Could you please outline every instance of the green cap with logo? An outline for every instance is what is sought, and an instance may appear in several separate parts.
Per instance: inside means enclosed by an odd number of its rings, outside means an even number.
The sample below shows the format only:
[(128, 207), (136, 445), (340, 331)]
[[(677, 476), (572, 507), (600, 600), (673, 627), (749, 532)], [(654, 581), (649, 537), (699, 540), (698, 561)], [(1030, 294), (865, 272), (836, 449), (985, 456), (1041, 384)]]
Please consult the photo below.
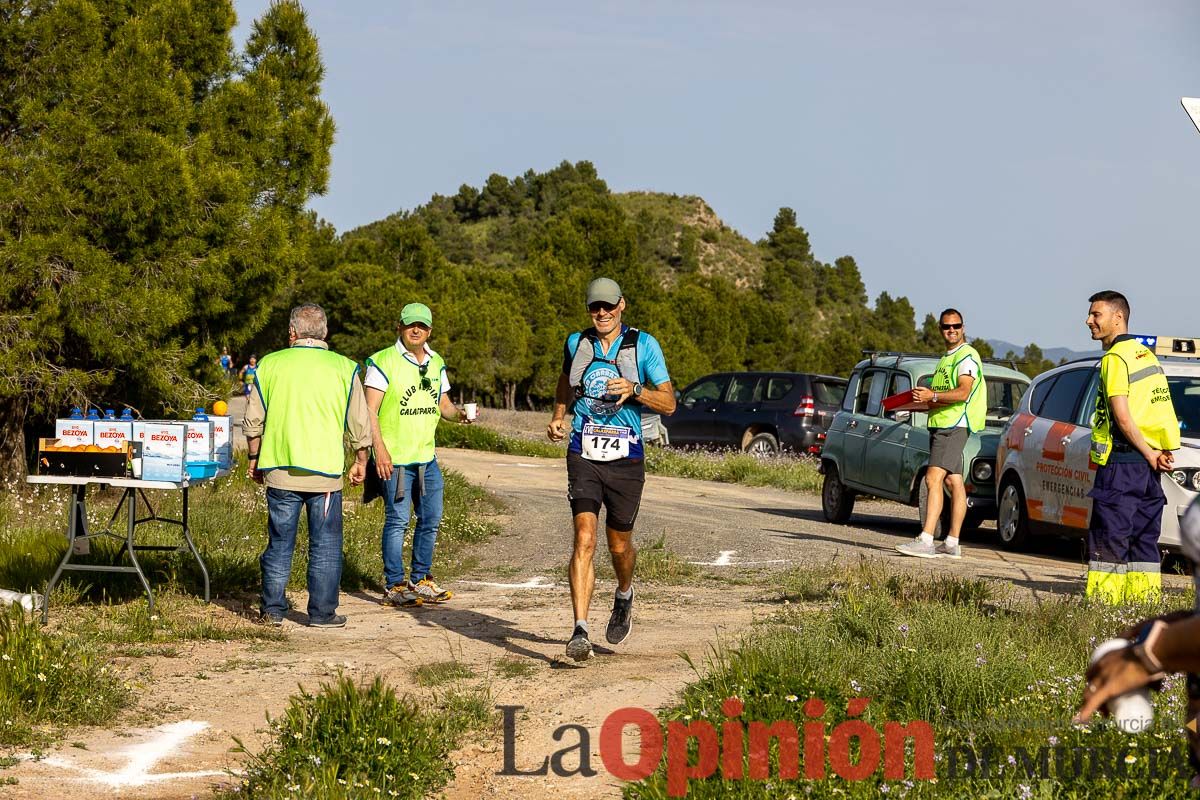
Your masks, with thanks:
[(607, 278), (598, 278), (589, 283), (586, 302), (588, 306), (596, 302), (602, 302), (615, 305), (619, 302), (623, 295), (619, 286), (615, 281)]
[(428, 327), (432, 328), (432, 313), (427, 305), (420, 303), (412, 303), (405, 305), (402, 309), (400, 319), (402, 325), (409, 325), (415, 323), (421, 323)]

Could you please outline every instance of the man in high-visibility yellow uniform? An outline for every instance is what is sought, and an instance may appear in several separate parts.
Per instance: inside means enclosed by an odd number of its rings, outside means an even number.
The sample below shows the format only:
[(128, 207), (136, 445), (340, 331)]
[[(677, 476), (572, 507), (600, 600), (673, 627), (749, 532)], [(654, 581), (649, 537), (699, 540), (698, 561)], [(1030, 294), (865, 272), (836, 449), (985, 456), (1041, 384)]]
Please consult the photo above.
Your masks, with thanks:
[(242, 425), (247, 440), (250, 478), (267, 487), (268, 544), (260, 560), (262, 575), (261, 622), (281, 626), (288, 607), (285, 592), (290, 574), (300, 512), (307, 510), (309, 545), (307, 577), (309, 626), (321, 628), (343, 627), (347, 617), (337, 614), (343, 553), (342, 480), (346, 460), (344, 439), (347, 433), (356, 455), (348, 475), (354, 485), (363, 481), (371, 438), (371, 424), (356, 362), (328, 350), (326, 314), (318, 305), (304, 304), (292, 310), (289, 322), (289, 348), (267, 354), (257, 366)]
[(1089, 563), (1086, 596), (1111, 603), (1155, 597), (1161, 590), (1161, 557), (1158, 547), (1162, 510), (1166, 503), (1159, 473), (1173, 468), (1172, 450), (1180, 448), (1180, 431), (1166, 377), (1154, 353), (1127, 333), (1131, 307), (1120, 292), (1104, 291), (1091, 295), (1087, 323), (1092, 339), (1102, 342), (1106, 352), (1102, 358), (1092, 429), (1091, 461), (1098, 467), (1090, 496), (1093, 502), (1088, 534)]

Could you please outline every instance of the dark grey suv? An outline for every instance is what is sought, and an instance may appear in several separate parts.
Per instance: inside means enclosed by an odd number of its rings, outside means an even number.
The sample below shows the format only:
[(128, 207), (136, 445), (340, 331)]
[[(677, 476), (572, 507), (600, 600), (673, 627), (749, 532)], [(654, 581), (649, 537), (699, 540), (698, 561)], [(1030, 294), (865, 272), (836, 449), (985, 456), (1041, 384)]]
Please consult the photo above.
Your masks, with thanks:
[(737, 448), (751, 453), (768, 454), (784, 450), (796, 453), (818, 454), (823, 446), (826, 430), (842, 402), (848, 381), (842, 378), (805, 373), (783, 372), (735, 372), (708, 375), (690, 384), (681, 392), (675, 413), (663, 419), (672, 446), (704, 446)]

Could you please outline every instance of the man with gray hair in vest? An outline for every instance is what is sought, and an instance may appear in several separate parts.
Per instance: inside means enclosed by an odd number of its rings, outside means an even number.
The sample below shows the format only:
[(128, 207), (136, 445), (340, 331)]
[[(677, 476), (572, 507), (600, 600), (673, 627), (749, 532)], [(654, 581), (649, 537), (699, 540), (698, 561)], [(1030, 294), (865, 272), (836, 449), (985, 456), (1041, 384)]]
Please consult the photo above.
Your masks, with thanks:
[(669, 416), (675, 411), (676, 399), (661, 347), (653, 336), (621, 323), (627, 303), (617, 283), (607, 278), (597, 278), (588, 285), (586, 306), (593, 326), (569, 336), (565, 344), (563, 368), (557, 384), (554, 411), (546, 432), (552, 441), (561, 441), (568, 436), (565, 418), (569, 404), (574, 406), (567, 457), (568, 495), (574, 522), (574, 546), (568, 569), (575, 625), (565, 652), (575, 661), (585, 661), (593, 656), (587, 621), (595, 580), (593, 561), (600, 508), (605, 506), (607, 542), (618, 584), (606, 635), (609, 644), (621, 644), (631, 634), (634, 596), (633, 579), (636, 553), (631, 540), (645, 479), (641, 407)]
[(309, 626), (320, 628), (343, 627), (347, 618), (337, 613), (343, 553), (342, 478), (345, 468), (345, 435), (356, 454), (348, 475), (354, 485), (363, 482), (372, 434), (371, 422), (356, 362), (328, 350), (326, 315), (319, 305), (307, 304), (292, 309), (289, 324), (289, 348), (266, 355), (257, 365), (242, 426), (247, 440), (249, 477), (267, 487), (268, 543), (260, 559), (262, 575), (261, 622), (281, 626), (288, 606), (285, 591), (290, 575), (300, 513), (307, 511), (309, 546), (307, 577)]

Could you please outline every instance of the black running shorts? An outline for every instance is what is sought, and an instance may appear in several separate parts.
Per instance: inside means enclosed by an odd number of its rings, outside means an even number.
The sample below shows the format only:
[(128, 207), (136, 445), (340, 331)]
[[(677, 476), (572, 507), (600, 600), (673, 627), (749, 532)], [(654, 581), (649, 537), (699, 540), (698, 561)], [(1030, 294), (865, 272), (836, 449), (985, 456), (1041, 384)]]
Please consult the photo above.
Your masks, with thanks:
[(598, 516), (602, 504), (607, 510), (605, 523), (608, 528), (622, 532), (632, 531), (638, 513), (645, 480), (644, 462), (640, 460), (621, 459), (616, 461), (600, 462), (586, 460), (578, 453), (568, 452), (567, 457), (567, 469), (568, 481), (567, 496), (574, 514), (593, 513)]
[(942, 468), (949, 474), (964, 475), (964, 449), (969, 437), (969, 431), (965, 426), (955, 428), (934, 428), (929, 430), (930, 444), (929, 466)]

